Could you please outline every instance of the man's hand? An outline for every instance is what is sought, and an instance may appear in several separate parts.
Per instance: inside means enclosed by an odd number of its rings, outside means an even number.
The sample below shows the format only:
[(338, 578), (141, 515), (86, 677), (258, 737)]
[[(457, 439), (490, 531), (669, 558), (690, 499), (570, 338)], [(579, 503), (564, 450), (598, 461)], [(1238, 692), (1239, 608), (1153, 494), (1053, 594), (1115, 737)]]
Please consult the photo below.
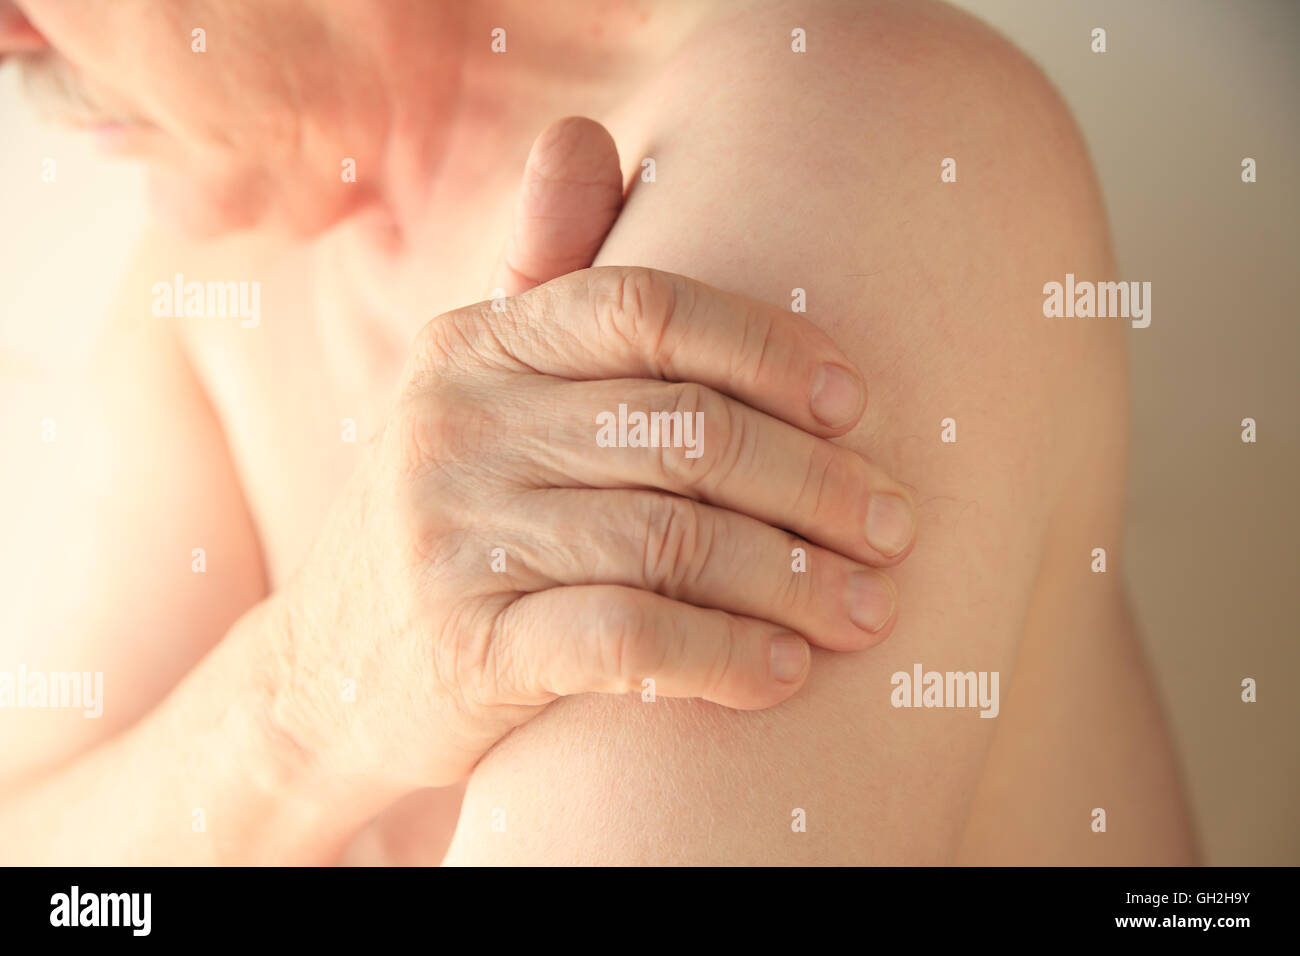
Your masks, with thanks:
[[(809, 670), (808, 641), (836, 650), (862, 649), (886, 637), (894, 621), (896, 590), (879, 568), (901, 560), (913, 539), (912, 509), (906, 490), (863, 458), (826, 440), (847, 431), (861, 416), (867, 395), (859, 374), (827, 336), (798, 315), (722, 293), (678, 276), (635, 268), (602, 268), (570, 274), (506, 302), (501, 312), (483, 303), (437, 317), (418, 336), (395, 412), (328, 521), (308, 562), (282, 595), (291, 625), (275, 720), (309, 752), (347, 774), (410, 787), (455, 783), (503, 735), (561, 695), (638, 691), (649, 678), (662, 696), (700, 697), (737, 708), (766, 708), (794, 694)], [(621, 404), (630, 412), (667, 413), (702, 453), (670, 444), (667, 426), (660, 447), (606, 447), (596, 438), (604, 412), (618, 416)], [(356, 675), (356, 702), (342, 703), (335, 675)], [(796, 547), (805, 549), (807, 572), (793, 571)]]

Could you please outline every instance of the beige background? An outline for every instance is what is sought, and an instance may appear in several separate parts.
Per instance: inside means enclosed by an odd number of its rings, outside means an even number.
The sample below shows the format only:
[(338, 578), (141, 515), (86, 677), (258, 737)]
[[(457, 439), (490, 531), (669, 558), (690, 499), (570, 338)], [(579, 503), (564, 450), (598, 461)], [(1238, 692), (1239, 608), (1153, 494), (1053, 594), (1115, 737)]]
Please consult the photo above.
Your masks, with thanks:
[[(1300, 510), (1299, 331), (1295, 306), (1300, 287), (1300, 3), (1203, 0), (957, 0), (1009, 36), (1042, 65), (1072, 107), (1089, 141), (1106, 196), (1123, 279), (1152, 282), (1152, 326), (1131, 331), (1134, 415), (1127, 572), (1144, 637), (1174, 726), (1208, 863), (1300, 864), (1300, 703), (1293, 689), (1300, 672)], [(0, 80), (0, 370), (80, 360), (86, 355), (119, 269), (141, 224), (140, 181), (132, 169), (97, 160), (77, 137), (36, 126), (18, 100), (12, 70)], [(1246, 675), (1259, 681), (1259, 702), (1242, 704), (1239, 684)], [(1258, 161), (1258, 183), (1240, 183), (1240, 161), (1247, 155)], [(1242, 444), (1240, 421), (1248, 416), (1258, 421), (1258, 444)], [(1108, 53), (1090, 52), (1090, 31), (1107, 29)], [(55, 158), (58, 181), (41, 184), (40, 161)], [(77, 283), (66, 282), (67, 263), (82, 264)]]
[[(1145, 330), (1130, 329), (1134, 410), (1127, 574), (1143, 635), (1172, 719), (1207, 862), (1222, 864), (1300, 864), (1300, 700), (1294, 690), (1300, 671), (1300, 385), (1300, 38), (1300, 3), (1208, 0), (959, 0), (958, 4), (999, 29), (1037, 61), (1070, 104), (1091, 148), (1109, 210), (1122, 279), (1152, 281), (1152, 324)], [(1258, 703), (1242, 704), (1240, 682), (1246, 675), (1258, 680)], [(1240, 421), (1249, 416), (1258, 422), (1258, 444), (1242, 444)], [(1240, 162), (1247, 155), (1258, 162), (1258, 183), (1242, 184)], [(1108, 53), (1091, 53), (1092, 28), (1106, 28)]]

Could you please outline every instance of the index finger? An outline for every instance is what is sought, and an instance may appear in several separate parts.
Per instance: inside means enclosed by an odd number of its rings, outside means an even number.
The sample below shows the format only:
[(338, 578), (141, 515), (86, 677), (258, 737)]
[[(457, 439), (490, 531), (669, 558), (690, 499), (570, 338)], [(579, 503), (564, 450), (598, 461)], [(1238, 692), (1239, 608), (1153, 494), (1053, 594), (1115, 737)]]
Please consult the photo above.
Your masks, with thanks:
[(720, 290), (679, 275), (638, 267), (597, 267), (564, 275), (498, 305), (482, 303), (442, 315), (432, 323), (450, 324), (456, 341), (472, 349), (477, 359), (493, 361), (506, 368), (574, 379), (650, 378), (704, 384), (814, 434), (832, 436), (844, 433), (858, 421), (867, 403), (864, 378), (829, 336), (800, 315)]

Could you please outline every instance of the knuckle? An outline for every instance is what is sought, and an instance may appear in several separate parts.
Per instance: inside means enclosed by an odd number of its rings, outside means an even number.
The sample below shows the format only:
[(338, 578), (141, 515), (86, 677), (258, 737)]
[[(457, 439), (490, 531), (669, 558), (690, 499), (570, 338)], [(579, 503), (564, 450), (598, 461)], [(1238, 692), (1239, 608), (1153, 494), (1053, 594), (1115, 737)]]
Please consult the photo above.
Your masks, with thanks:
[(455, 310), (438, 316), (426, 323), (415, 336), (413, 355), (416, 373), (443, 375), (455, 371), (464, 371), (476, 364), (482, 355), (482, 330), (488, 319), (473, 310)]
[(476, 629), (477, 641), (462, 652), (470, 655), (472, 676), (478, 678), (473, 684), (476, 703), (483, 704), (517, 703), (544, 693), (535, 670), (535, 664), (523, 650), (519, 640), (504, 624), (508, 606), (494, 610), (487, 624)]
[(473, 458), (482, 453), (493, 427), (490, 411), (449, 389), (420, 390), (404, 398), (392, 415), (385, 437), (388, 459), (402, 479), (414, 480), (453, 464)]
[[(794, 502), (795, 513), (814, 521), (826, 514), (834, 514), (835, 488), (843, 486), (844, 461), (836, 447), (819, 440), (813, 445), (811, 453), (807, 456), (804, 476)], [(828, 506), (832, 509), (829, 513)]]
[(413, 500), (415, 495), (408, 495), (396, 555), (401, 561), (399, 568), (411, 576), (407, 591), (407, 601), (412, 608), (418, 608), (422, 600), (420, 593), (429, 580), (448, 580), (469, 581), (475, 577), (479, 558), (485, 546), (482, 536), (471, 527), (467, 527), (455, 510)]
[(441, 575), (445, 569), (475, 568), (474, 552), (483, 546), (481, 538), (493, 523), (480, 521), (483, 486), (479, 464), (489, 434), (496, 429), (490, 417), (463, 397), (453, 396), (440, 389), (404, 396), (397, 404), (368, 459), (364, 473), (355, 479), (359, 511), (354, 519), (365, 535), (388, 543), (384, 552), (370, 556), (377, 564), (412, 573)]
[(503, 644), (497, 625), (500, 615), (495, 609), (472, 602), (461, 602), (450, 605), (440, 638), (434, 642), (430, 651), (435, 679), (449, 696), (470, 708), (491, 706), (502, 700), (508, 689), (514, 685), (513, 665), (515, 657)]
[(655, 370), (661, 371), (670, 364), (674, 337), (671, 333), (676, 327), (678, 283), (669, 275), (641, 267), (617, 267), (592, 270), (590, 291), (598, 326), (629, 345), (635, 352), (644, 356)]
[(664, 649), (653, 626), (653, 615), (645, 602), (632, 593), (605, 602), (597, 619), (596, 636), (600, 671), (623, 693), (640, 687), (641, 679), (659, 673), (664, 663)]
[[(725, 478), (735, 456), (729, 451), (718, 455), (711, 450), (721, 443), (729, 448), (736, 436), (730, 406), (719, 394), (697, 383), (686, 382), (670, 385), (666, 416), (658, 420), (658, 444), (656, 450), (660, 472), (670, 485), (694, 496), (701, 497)], [(709, 433), (709, 451), (705, 450), (703, 432), (707, 422)], [(686, 435), (695, 443), (695, 449), (687, 448)]]
[[(801, 608), (818, 609), (818, 603), (812, 599), (816, 581), (819, 576), (815, 573), (783, 573), (778, 576), (779, 582), (771, 593), (772, 606), (789, 611)], [(793, 554), (796, 548), (802, 550), (808, 561), (812, 560), (810, 543), (793, 535), (788, 535), (786, 539), (785, 554)]]
[(710, 665), (703, 682), (705, 689), (704, 696), (714, 699), (720, 696), (721, 689), (744, 673), (737, 655), (739, 647), (747, 640), (747, 635), (741, 633), (742, 629), (737, 619), (729, 615), (721, 614), (721, 620), (724, 636), (720, 649)]
[(776, 347), (777, 333), (777, 324), (764, 310), (748, 310), (743, 324), (744, 338), (741, 348), (736, 350), (730, 373), (730, 380), (756, 387), (762, 382), (764, 373), (774, 360), (780, 361)]
[(697, 575), (712, 548), (712, 535), (697, 503), (677, 497), (653, 495), (648, 497), (644, 531), (643, 577), (649, 587), (671, 597), (681, 592), (684, 586)]

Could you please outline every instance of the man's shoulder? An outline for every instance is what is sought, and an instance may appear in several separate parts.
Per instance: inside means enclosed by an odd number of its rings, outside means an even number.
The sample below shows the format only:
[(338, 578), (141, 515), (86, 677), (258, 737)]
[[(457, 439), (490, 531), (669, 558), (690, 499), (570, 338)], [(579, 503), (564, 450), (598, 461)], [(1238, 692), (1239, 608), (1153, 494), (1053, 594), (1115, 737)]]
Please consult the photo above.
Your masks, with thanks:
[[(662, 106), (645, 141), (654, 177), (638, 176), (597, 264), (637, 264), (678, 272), (736, 293), (805, 312), (860, 363), (872, 390), (867, 418), (854, 441), (909, 482), (921, 480), (955, 497), (971, 497), (973, 476), (1007, 481), (1007, 468), (1048, 507), (1080, 452), (1075, 435), (1124, 433), (1124, 322), (1119, 319), (1051, 319), (1044, 316), (1044, 286), (1067, 276), (1106, 280), (1113, 269), (1104, 212), (1086, 150), (1067, 110), (1038, 69), (1004, 40), (970, 17), (938, 4), (777, 3), (762, 4), (702, 29), (659, 85)], [(981, 442), (961, 442), (962, 455), (943, 454), (953, 446), (928, 441), (948, 418), (980, 433)], [(794, 52), (797, 30), (804, 30), (807, 53)], [(1108, 400), (1079, 401), (1101, 388)]]
[[(797, 697), (770, 711), (740, 714), (703, 702), (571, 697), (556, 703), (489, 753), (472, 780), (452, 860), (682, 862), (940, 862), (955, 846), (994, 720), (914, 720), (891, 703), (892, 678), (920, 666), (1009, 673), (1015, 660), (1065, 473), (1083, 446), (1065, 413), (1101, 407), (1070, 390), (1109, 387), (1099, 335), (1113, 344), (1117, 328), (1045, 319), (1041, 286), (1056, 275), (1105, 268), (1104, 220), (1088, 197), (1088, 163), (1059, 125), (1068, 120), (1047, 86), (1026, 93), (1016, 75), (1034, 69), (995, 39), (940, 6), (777, 4), (759, 6), (703, 29), (648, 96), (657, 106), (637, 139), (616, 136), (638, 178), (596, 264), (649, 265), (795, 310), (828, 331), (864, 373), (871, 395), (863, 423), (840, 441), (918, 489), (918, 547), (892, 574), (900, 592), (900, 626), (888, 642), (860, 655), (816, 651), (809, 684)], [(512, 806), (513, 841), (486, 841), (465, 822)], [(819, 825), (791, 839), (791, 808), (819, 815)], [(1111, 487), (1115, 474), (1092, 463), (1088, 474)], [(807, 53), (792, 50), (795, 29), (806, 30)], [(956, 181), (943, 178), (944, 158), (956, 159)], [(567, 746), (574, 738), (595, 741), (585, 752)]]
[(1113, 365), (1119, 328), (1044, 320), (1042, 286), (1069, 273), (1101, 279), (1112, 269), (1105, 215), (1085, 147), (1067, 110), (1036, 66), (985, 25), (938, 3), (778, 2), (752, 5), (701, 29), (652, 91), (661, 105), (643, 142), (653, 166), (635, 179), (623, 214), (602, 250), (601, 261), (658, 267), (787, 307), (799, 303), (845, 345), (858, 338), (892, 354), (879, 384), (916, 391), (939, 381), (965, 381), (973, 388), (1012, 387), (1005, 373), (989, 382), (989, 365), (1018, 366), (1014, 387), (1057, 391), (1067, 383), (1052, 370), (1068, 356), (1089, 353)]
[(1044, 152), (1056, 147), (1070, 154), (1080, 144), (1068, 110), (1040, 68), (1014, 45), (977, 18), (937, 0), (753, 0), (703, 24), (669, 62), (653, 92), (667, 101), (666, 115), (685, 128), (711, 127), (724, 134), (741, 135), (788, 132), (793, 123), (812, 145), (853, 152), (853, 135), (905, 134), (910, 142), (952, 142), (958, 132), (980, 144), (977, 134), (987, 130), (994, 141), (1023, 132)]
[(994, 31), (961, 11), (927, 0), (905, 3), (776, 0), (750, 4), (700, 28), (645, 93), (644, 127), (630, 147), (645, 152), (628, 158), (635, 176), (626, 211), (649, 219), (652, 204), (679, 221), (683, 207), (709, 222), (708, 237), (742, 236), (779, 256), (781, 245), (834, 262), (913, 242), (960, 240), (995, 230), (1005, 248), (1021, 242), (1061, 259), (1086, 254), (1110, 267), (1104, 212), (1086, 148), (1067, 108), (1037, 66)]

